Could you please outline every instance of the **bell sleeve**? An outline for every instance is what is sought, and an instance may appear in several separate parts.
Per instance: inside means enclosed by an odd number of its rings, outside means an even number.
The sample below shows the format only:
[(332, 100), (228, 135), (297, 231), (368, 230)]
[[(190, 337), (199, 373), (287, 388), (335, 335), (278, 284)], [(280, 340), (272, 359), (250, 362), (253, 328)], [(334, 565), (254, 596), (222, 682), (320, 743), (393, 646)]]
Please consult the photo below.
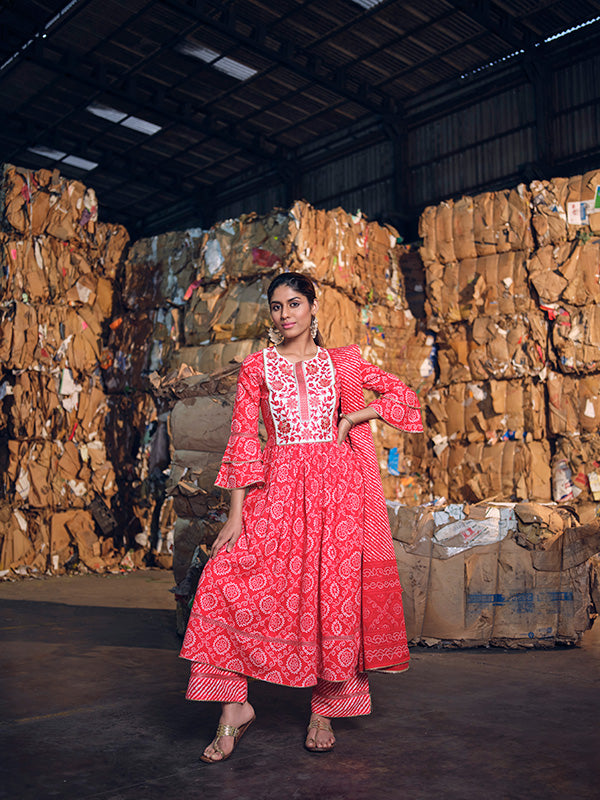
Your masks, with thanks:
[(394, 427), (407, 432), (423, 432), (420, 403), (416, 393), (395, 376), (366, 361), (361, 358), (361, 374), (363, 388), (376, 392), (381, 395), (369, 404), (369, 407), (374, 409), (380, 418)]
[(261, 447), (258, 435), (258, 428), (260, 405), (260, 373), (245, 361), (241, 367), (238, 380), (232, 420), (231, 433), (222, 461), (221, 467), (215, 482), (216, 486), (229, 489), (238, 488), (264, 483), (264, 472)]

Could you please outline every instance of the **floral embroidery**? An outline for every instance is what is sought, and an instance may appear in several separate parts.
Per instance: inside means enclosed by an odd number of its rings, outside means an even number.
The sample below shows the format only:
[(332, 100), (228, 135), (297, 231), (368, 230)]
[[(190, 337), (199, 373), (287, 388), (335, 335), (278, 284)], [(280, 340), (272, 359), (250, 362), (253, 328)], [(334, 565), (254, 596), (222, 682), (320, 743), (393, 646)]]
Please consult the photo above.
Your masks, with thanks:
[(269, 391), (267, 399), (277, 445), (324, 442), (334, 441), (336, 433), (334, 416), (337, 405), (336, 377), (331, 359), (326, 349), (319, 348), (317, 355), (308, 360), (293, 364), (279, 354), (275, 347), (263, 351), (266, 383)]

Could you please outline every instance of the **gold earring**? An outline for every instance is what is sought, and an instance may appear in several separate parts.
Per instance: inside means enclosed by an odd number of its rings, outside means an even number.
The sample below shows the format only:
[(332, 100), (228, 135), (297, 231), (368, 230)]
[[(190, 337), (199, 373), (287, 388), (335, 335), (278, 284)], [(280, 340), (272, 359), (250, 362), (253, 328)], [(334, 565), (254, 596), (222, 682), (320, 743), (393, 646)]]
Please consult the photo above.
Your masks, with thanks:
[(268, 337), (272, 344), (276, 346), (282, 343), (284, 339), (284, 335), (273, 326), (268, 327)]
[(310, 330), (311, 337), (314, 339), (316, 338), (318, 331), (318, 323), (316, 317), (317, 316), (313, 316), (311, 321)]

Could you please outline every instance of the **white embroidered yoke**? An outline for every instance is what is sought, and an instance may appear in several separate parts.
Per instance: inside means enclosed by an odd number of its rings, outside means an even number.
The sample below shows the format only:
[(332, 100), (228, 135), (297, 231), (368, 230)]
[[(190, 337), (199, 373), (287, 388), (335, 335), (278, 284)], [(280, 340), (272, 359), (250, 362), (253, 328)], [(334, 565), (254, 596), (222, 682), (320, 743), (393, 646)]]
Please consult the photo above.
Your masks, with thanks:
[(273, 425), (277, 445), (284, 445), (335, 441), (337, 434), (335, 421), (338, 401), (335, 372), (331, 358), (327, 350), (319, 347), (316, 356), (294, 364), (278, 353), (277, 348), (270, 348), (263, 351), (265, 379), (268, 390), (267, 400)]

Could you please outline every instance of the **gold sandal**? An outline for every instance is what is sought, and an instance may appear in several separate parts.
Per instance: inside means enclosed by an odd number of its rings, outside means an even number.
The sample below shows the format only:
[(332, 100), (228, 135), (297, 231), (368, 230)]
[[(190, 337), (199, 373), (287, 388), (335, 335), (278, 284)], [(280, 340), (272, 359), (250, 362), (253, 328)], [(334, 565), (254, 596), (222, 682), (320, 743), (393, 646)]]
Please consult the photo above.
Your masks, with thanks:
[[(233, 726), (220, 723), (217, 728), (216, 734), (211, 744), (214, 749), (222, 757), (217, 759), (211, 758), (203, 754), (199, 759), (207, 764), (220, 763), (228, 759), (234, 752), (240, 740), (246, 731), (255, 719), (255, 714), (253, 717), (246, 723), (238, 727)], [(218, 747), (217, 742), (222, 736), (232, 736), (234, 739), (233, 747), (230, 753), (226, 754)]]
[[(317, 719), (312, 719), (307, 728), (307, 732), (310, 733), (311, 729), (322, 730), (327, 731), (333, 734), (333, 730), (330, 723), (325, 721), (321, 718), (315, 718)], [(305, 747), (309, 752), (316, 753), (326, 753), (331, 752), (334, 748), (335, 742), (328, 747), (311, 747), (305, 743)], [(314, 740), (316, 746), (316, 737)]]

